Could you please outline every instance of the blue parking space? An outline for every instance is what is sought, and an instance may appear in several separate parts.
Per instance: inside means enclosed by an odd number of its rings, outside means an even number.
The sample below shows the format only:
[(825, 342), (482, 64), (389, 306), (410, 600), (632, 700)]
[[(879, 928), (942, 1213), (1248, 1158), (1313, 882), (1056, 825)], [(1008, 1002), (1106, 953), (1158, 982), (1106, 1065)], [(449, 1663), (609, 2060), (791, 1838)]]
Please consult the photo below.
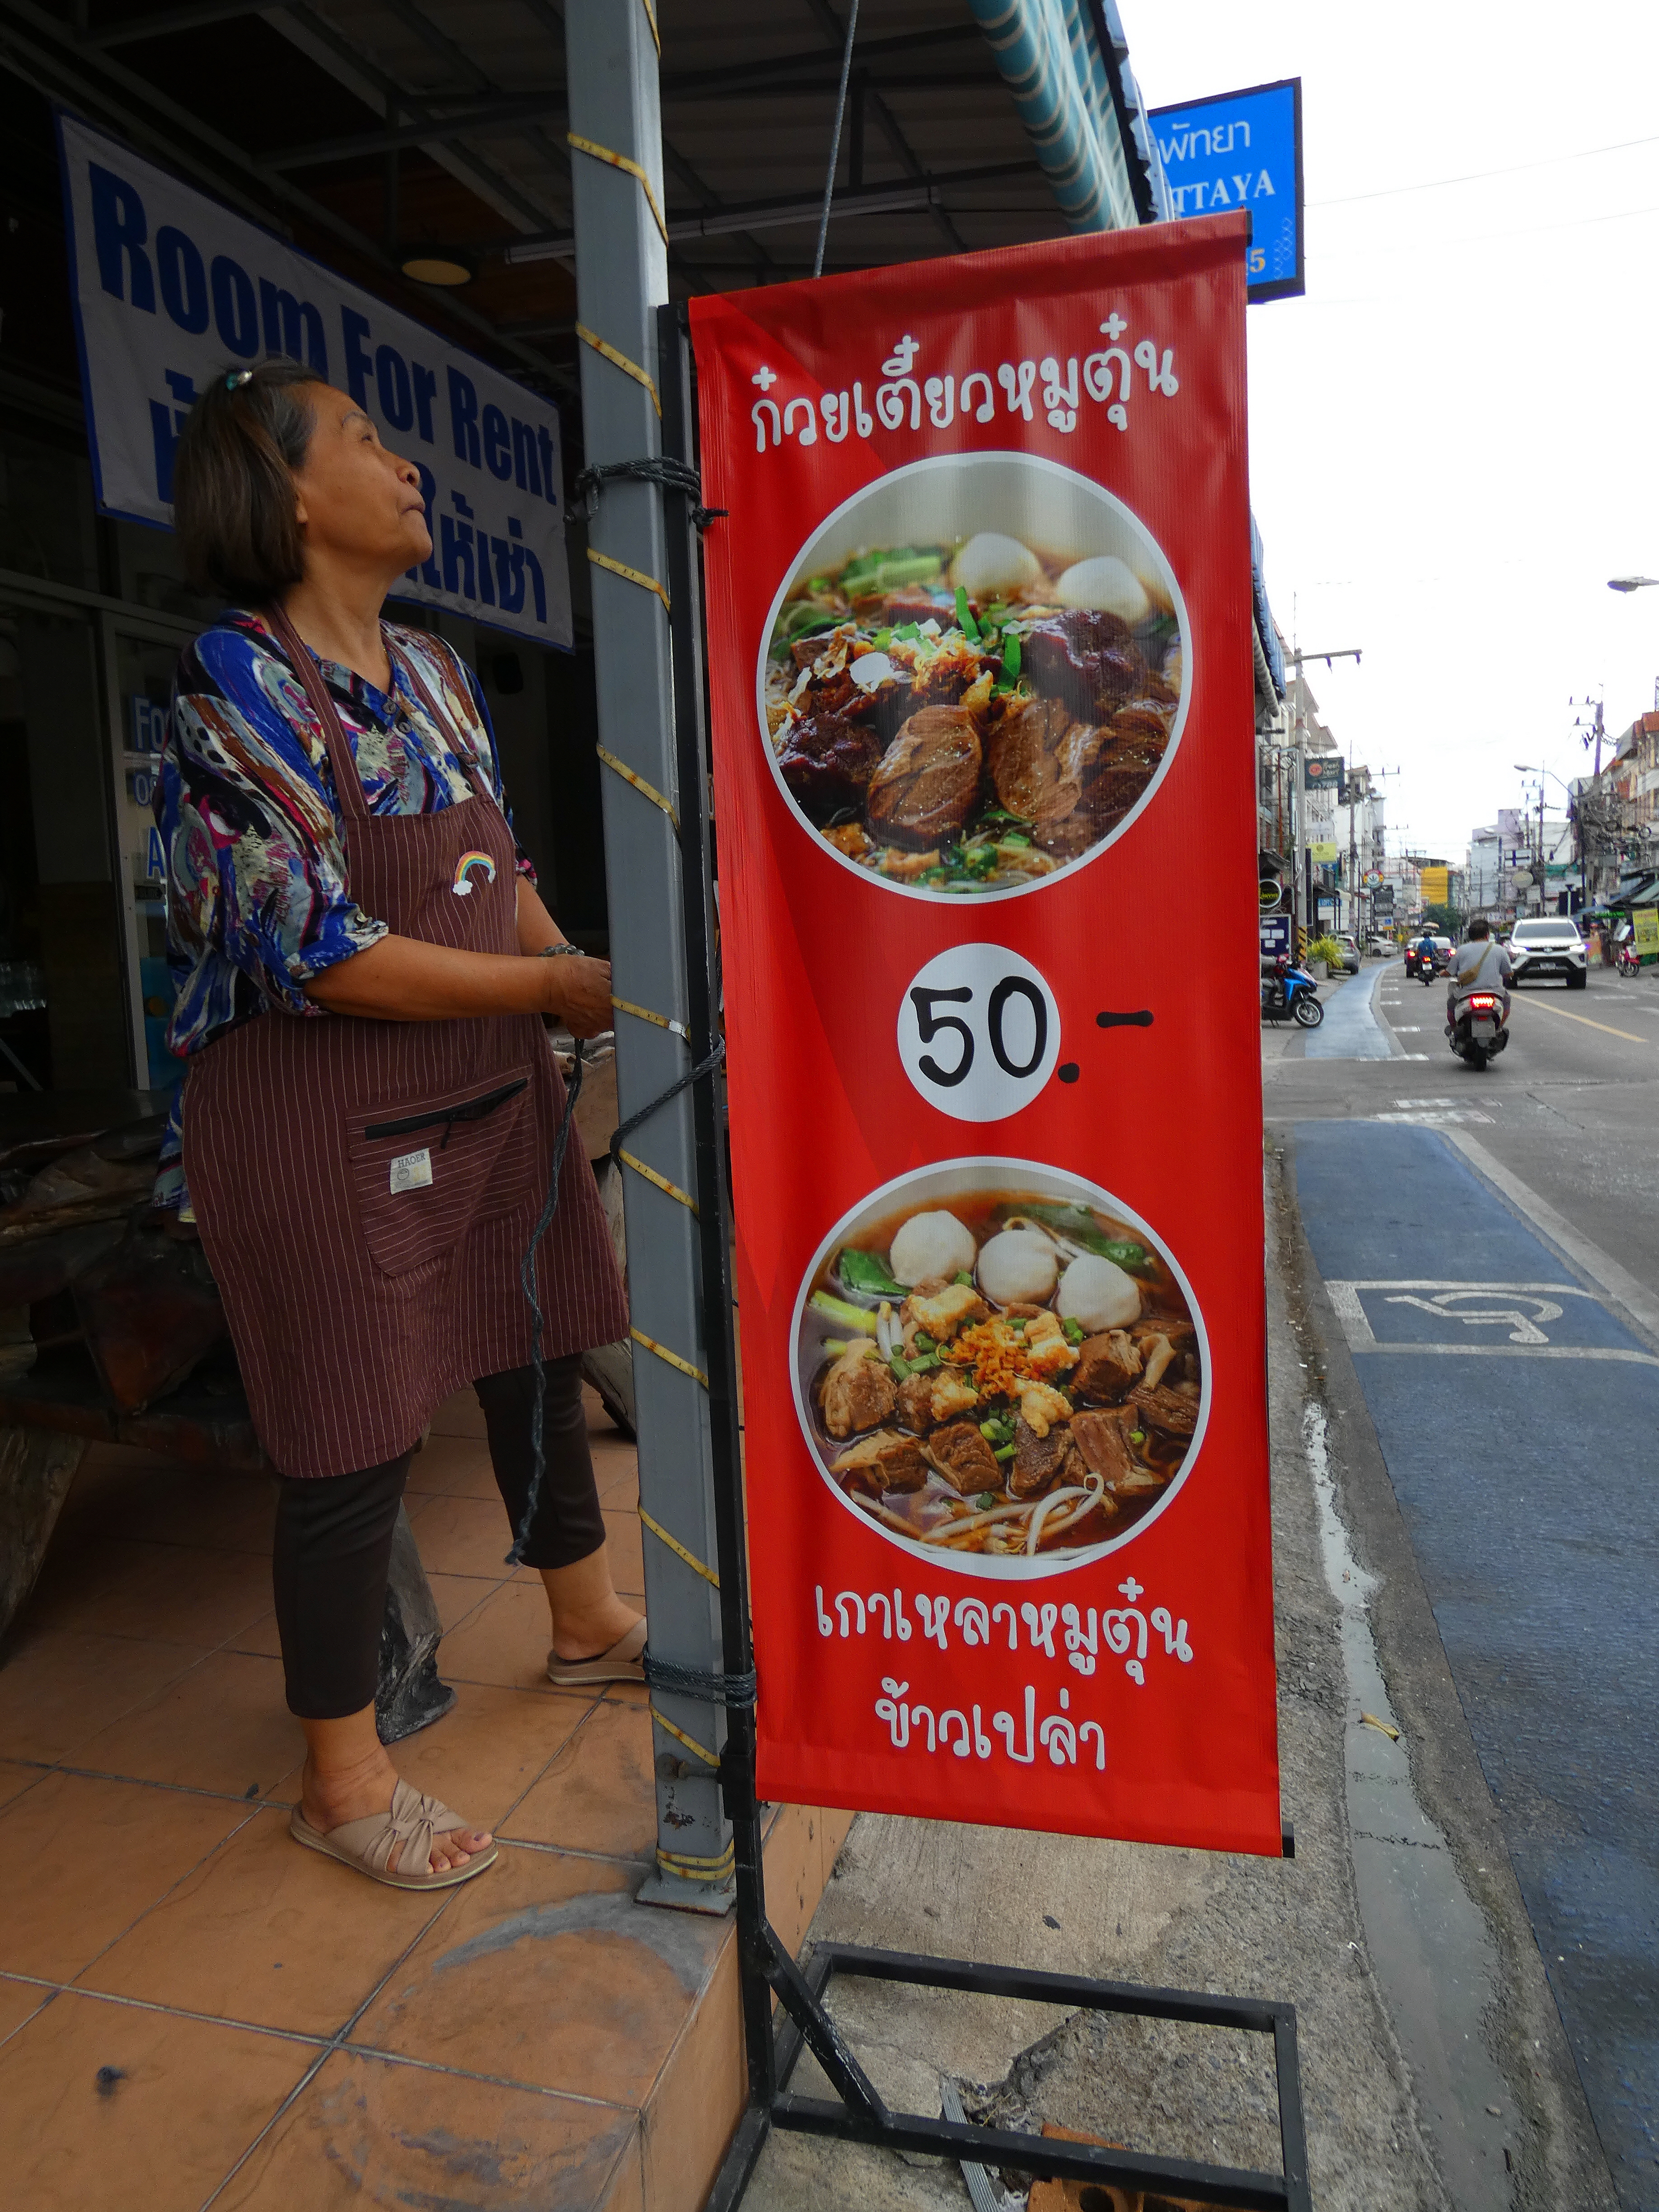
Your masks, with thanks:
[[(1529, 1289), (1462, 1299), (1403, 1285), (1575, 1285), (1571, 1273), (1437, 1133), (1425, 1129), (1330, 1121), (1297, 1127), (1297, 1193), (1311, 1249), (1339, 1313), (1587, 2093), (1624, 2203), (1632, 2212), (1659, 2212), (1659, 1518), (1654, 1503), (1659, 1442), (1659, 1363), (1598, 1299)], [(1489, 1311), (1516, 1310), (1544, 1344), (1513, 1343), (1514, 1327), (1459, 1319), (1484, 1303)], [(1440, 1356), (1435, 1346), (1475, 1337), (1502, 1349), (1498, 1356)]]

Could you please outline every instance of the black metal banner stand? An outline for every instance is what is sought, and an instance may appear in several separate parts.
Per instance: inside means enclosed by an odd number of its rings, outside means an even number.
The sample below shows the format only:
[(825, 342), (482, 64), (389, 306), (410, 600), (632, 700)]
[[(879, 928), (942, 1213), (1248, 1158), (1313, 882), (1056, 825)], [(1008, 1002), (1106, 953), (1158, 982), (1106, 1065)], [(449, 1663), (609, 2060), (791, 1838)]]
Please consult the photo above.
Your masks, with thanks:
[[(766, 1920), (753, 1701), (736, 1690), (727, 1697), (720, 1779), (733, 1837), (740, 1988), (750, 2101), (712, 2192), (706, 2212), (734, 2212), (773, 2125), (900, 2151), (1188, 2197), (1249, 2212), (1310, 2212), (1293, 2006), (1166, 1990), (839, 1944), (818, 1944), (803, 1972)], [(827, 1987), (835, 1974), (1271, 2035), (1274, 2050), (1283, 2171), (1277, 2175), (1132, 2153), (890, 2111), (865, 2074), (825, 2006)], [(681, 852), (693, 1062), (712, 1061), (720, 1042), (720, 1007), (705, 725), (697, 495), (690, 488), (696, 439), (691, 358), (684, 307), (658, 310), (663, 453), (687, 465), (687, 487), (664, 486), (685, 518), (668, 533)], [(753, 1669), (732, 1317), (729, 1200), (719, 1071), (715, 1067), (694, 1086), (704, 1335), (714, 1459), (724, 1681), (740, 1686)], [(839, 2101), (794, 2094), (788, 2086), (803, 2049), (812, 2051)]]

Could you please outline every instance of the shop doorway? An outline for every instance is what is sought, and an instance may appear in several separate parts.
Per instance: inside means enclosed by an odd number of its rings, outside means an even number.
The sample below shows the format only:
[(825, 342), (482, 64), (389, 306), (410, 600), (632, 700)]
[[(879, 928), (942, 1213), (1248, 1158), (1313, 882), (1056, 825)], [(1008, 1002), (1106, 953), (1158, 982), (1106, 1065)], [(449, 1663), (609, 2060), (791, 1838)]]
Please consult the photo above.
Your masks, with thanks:
[(105, 613), (100, 617), (113, 869), (121, 950), (124, 1011), (134, 1085), (140, 1089), (171, 1094), (182, 1077), (185, 1064), (168, 1051), (166, 1038), (175, 996), (166, 959), (166, 863), (152, 805), (175, 665), (190, 632), (164, 621)]
[(168, 1091), (179, 1073), (162, 1041), (172, 997), (166, 970), (162, 879), (149, 801), (167, 690), (185, 626), (161, 618), (128, 614), (97, 594), (8, 582), (0, 585), (0, 1085), (17, 1096)]

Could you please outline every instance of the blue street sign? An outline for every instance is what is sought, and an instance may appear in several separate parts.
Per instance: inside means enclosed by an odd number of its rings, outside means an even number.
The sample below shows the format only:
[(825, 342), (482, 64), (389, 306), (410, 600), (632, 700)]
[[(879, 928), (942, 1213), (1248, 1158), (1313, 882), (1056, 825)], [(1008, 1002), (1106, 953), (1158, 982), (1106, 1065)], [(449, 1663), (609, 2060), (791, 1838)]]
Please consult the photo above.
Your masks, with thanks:
[(1259, 918), (1261, 957), (1269, 960), (1289, 957), (1291, 950), (1291, 917), (1288, 915), (1269, 915)]
[(1242, 208), (1252, 220), (1247, 264), (1248, 295), (1252, 301), (1300, 295), (1304, 291), (1300, 79), (1291, 79), (1152, 112), (1150, 118), (1176, 218)]

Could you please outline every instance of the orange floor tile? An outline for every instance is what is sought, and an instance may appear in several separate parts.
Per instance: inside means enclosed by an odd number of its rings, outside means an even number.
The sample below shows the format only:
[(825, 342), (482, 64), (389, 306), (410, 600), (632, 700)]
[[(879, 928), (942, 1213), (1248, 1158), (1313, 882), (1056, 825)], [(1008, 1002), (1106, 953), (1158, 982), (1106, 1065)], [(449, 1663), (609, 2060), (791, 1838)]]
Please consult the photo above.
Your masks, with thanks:
[[(380, 1888), (295, 1844), (287, 1830), (304, 1743), (285, 1706), (268, 1576), (273, 1486), (110, 1447), (89, 1450), (53, 1540), (39, 1589), (0, 1658), (0, 1854), (29, 1872), (0, 1917), (0, 2162), (9, 2200), (39, 2212), (174, 2212), (421, 2202), (471, 2212), (538, 2203), (583, 2212), (696, 2212), (739, 2115), (744, 2087), (732, 1922), (638, 1905), (655, 1844), (652, 1729), (642, 1688), (572, 1692), (548, 1684), (546, 1603), (536, 1578), (504, 1565), (509, 1531), (490, 1475), (480, 1412), (469, 1392), (446, 1405), (412, 1470), (406, 1504), (446, 1631), (439, 1670), (459, 1692), (453, 1713), (397, 1748), (401, 1771), (501, 1837), (499, 1862), (474, 1884), (427, 1895)], [(811, 1913), (848, 1825), (848, 1815), (783, 1808), (768, 1835), (767, 1865), (779, 1929), (794, 1940)], [(643, 1591), (635, 1454), (590, 1401), (590, 1432), (618, 1589)]]

